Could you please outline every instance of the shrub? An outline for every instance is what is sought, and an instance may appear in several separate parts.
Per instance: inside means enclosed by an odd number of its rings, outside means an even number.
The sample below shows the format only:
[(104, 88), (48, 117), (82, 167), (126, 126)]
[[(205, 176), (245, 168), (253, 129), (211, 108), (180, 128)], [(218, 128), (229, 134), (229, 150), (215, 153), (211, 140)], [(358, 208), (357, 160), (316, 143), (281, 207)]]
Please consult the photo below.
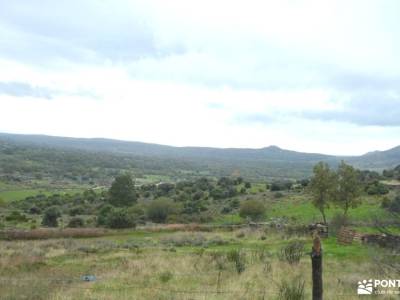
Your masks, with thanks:
[(292, 241), (287, 245), (281, 248), (280, 252), (278, 253), (278, 257), (281, 261), (285, 261), (292, 265), (294, 264), (298, 264), (301, 258), (304, 254), (304, 242), (300, 241)]
[(288, 181), (281, 181), (277, 182), (273, 182), (270, 186), (270, 190), (273, 191), (277, 191), (290, 190), (293, 184), (292, 182)]
[(27, 216), (23, 214), (18, 211), (13, 211), (7, 216), (5, 217), (6, 221), (26, 222), (28, 221)]
[(108, 217), (111, 212), (113, 209), (114, 208), (110, 205), (109, 204), (105, 205), (100, 209), (98, 214), (97, 217), (97, 224), (101, 226), (106, 226), (107, 224)]
[(154, 222), (159, 223), (165, 223), (165, 222), (170, 214), (174, 214), (175, 213), (177, 209), (175, 204), (170, 200), (166, 198), (159, 198), (159, 199), (152, 201), (149, 205), (147, 209), (147, 214), (148, 218)]
[(341, 213), (336, 213), (332, 218), (329, 225), (329, 233), (335, 236), (340, 229), (340, 228), (349, 224), (349, 219), (348, 217)]
[(74, 228), (79, 228), (84, 227), (85, 223), (83, 219), (79, 217), (73, 217), (75, 218), (71, 218), (67, 226), (67, 227)]
[(173, 278), (173, 276), (172, 272), (168, 271), (165, 271), (159, 274), (159, 278), (162, 283), (165, 283), (169, 281)]
[(41, 213), (41, 209), (38, 207), (34, 205), (35, 206), (33, 206), (29, 209), (29, 213), (32, 214), (39, 214)]
[(399, 213), (400, 213), (400, 196), (398, 196), (389, 204), (388, 209), (390, 212)]
[(79, 205), (80, 206), (75, 206), (70, 209), (69, 211), (69, 215), (72, 216), (81, 215), (85, 214), (85, 208), (83, 206)]
[(62, 216), (60, 212), (58, 208), (59, 207), (53, 206), (45, 210), (44, 215), (42, 221), (42, 225), (48, 227), (56, 227), (58, 226), (58, 222), (57, 219)]
[(384, 196), (381, 201), (381, 207), (386, 209), (389, 208), (389, 207), (391, 203), (390, 199), (386, 196)]
[(366, 192), (370, 195), (384, 195), (389, 193), (389, 190), (387, 186), (383, 184), (378, 181), (374, 181), (373, 183), (369, 184), (366, 188)]
[(127, 209), (127, 212), (134, 218), (135, 218), (137, 224), (145, 224), (146, 220), (146, 214), (144, 206), (140, 204), (137, 204)]
[(132, 228), (136, 226), (136, 220), (133, 215), (126, 211), (126, 209), (114, 209), (108, 214), (106, 224), (108, 227), (117, 229), (124, 228)]
[(278, 299), (281, 300), (301, 300), (305, 299), (304, 292), (304, 287), (305, 283), (303, 279), (298, 278), (290, 281), (286, 280), (285, 280), (279, 284), (279, 290)]
[(252, 221), (260, 220), (264, 217), (265, 209), (264, 205), (261, 201), (255, 200), (248, 200), (243, 202), (242, 201), (240, 208), (239, 215), (243, 218), (249, 217)]

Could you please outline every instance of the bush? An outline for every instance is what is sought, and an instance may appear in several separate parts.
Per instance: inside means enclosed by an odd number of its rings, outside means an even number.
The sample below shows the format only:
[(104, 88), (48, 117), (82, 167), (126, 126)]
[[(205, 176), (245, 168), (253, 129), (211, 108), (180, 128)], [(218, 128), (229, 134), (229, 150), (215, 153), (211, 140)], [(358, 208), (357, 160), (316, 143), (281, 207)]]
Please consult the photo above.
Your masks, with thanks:
[(400, 196), (397, 196), (389, 205), (388, 209), (390, 212), (399, 213), (400, 213)]
[(74, 228), (79, 228), (84, 227), (85, 223), (83, 219), (79, 217), (73, 217), (75, 218), (71, 218), (67, 226), (67, 227)]
[(62, 216), (58, 208), (59, 207), (52, 206), (54, 207), (49, 207), (49, 208), (45, 210), (44, 215), (42, 221), (42, 225), (48, 227), (57, 227), (58, 225), (58, 223), (57, 219)]
[(384, 195), (389, 193), (389, 190), (387, 186), (383, 184), (378, 181), (374, 181), (373, 183), (369, 184), (366, 188), (366, 192), (370, 195)]
[(165, 223), (169, 215), (175, 213), (177, 209), (175, 204), (170, 200), (166, 198), (159, 198), (159, 199), (152, 201), (149, 205), (147, 209), (147, 214), (148, 218), (154, 222), (159, 223)]
[(26, 222), (28, 221), (28, 218), (23, 214), (18, 211), (13, 211), (7, 216), (5, 217), (6, 221)]
[(342, 213), (336, 213), (332, 218), (329, 224), (329, 234), (332, 234), (334, 237), (340, 229), (341, 227), (346, 226), (349, 224), (349, 218)]
[(264, 205), (261, 201), (255, 200), (247, 200), (243, 202), (242, 202), (240, 207), (239, 214), (242, 218), (247, 218), (248, 216), (251, 220), (255, 221), (263, 219), (265, 213), (265, 209)]
[(106, 225), (111, 228), (117, 229), (126, 228), (134, 228), (136, 225), (136, 220), (133, 215), (128, 213), (125, 209), (113, 209), (107, 216), (107, 218)]
[(32, 214), (39, 214), (41, 213), (41, 209), (40, 208), (36, 206), (32, 206), (29, 210), (29, 213)]
[(292, 182), (288, 181), (280, 181), (278, 182), (273, 182), (270, 186), (270, 191), (277, 191), (290, 190), (293, 184)]
[(104, 226), (106, 226), (107, 225), (108, 217), (111, 212), (113, 209), (114, 208), (110, 205), (109, 204), (105, 205), (100, 209), (98, 214), (97, 217), (97, 225)]
[(384, 198), (383, 196), (381, 203), (381, 207), (385, 209), (389, 208), (389, 207), (391, 203), (390, 199), (386, 196)]
[(70, 209), (69, 211), (69, 215), (72, 216), (81, 215), (85, 214), (85, 208), (83, 206), (79, 205), (80, 206), (75, 206)]
[(173, 278), (173, 276), (172, 272), (168, 271), (165, 271), (159, 274), (159, 278), (162, 283), (165, 283), (169, 281)]
[(285, 261), (292, 265), (294, 264), (298, 264), (301, 258), (304, 254), (304, 242), (300, 241), (292, 241), (287, 245), (281, 248), (280, 252), (278, 253), (278, 257), (281, 261)]

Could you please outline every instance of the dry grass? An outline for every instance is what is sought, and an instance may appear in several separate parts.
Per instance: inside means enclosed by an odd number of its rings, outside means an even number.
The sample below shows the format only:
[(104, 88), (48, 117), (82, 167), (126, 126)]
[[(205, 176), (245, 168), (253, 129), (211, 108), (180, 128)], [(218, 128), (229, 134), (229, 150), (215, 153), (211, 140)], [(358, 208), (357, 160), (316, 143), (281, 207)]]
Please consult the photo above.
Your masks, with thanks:
[[(5, 299), (105, 299), (109, 300), (118, 299), (240, 299), (246, 300), (263, 299), (277, 299), (282, 282), (301, 278), (305, 283), (305, 299), (311, 299), (311, 259), (305, 255), (296, 266), (280, 261), (274, 254), (244, 247), (245, 270), (239, 274), (234, 263), (229, 257), (228, 253), (233, 247), (225, 251), (219, 248), (200, 249), (193, 246), (181, 247), (172, 251), (161, 244), (157, 247), (146, 248), (124, 247), (127, 242), (110, 238), (78, 239), (7, 241), (0, 243), (0, 295)], [(356, 295), (356, 282), (368, 275), (374, 278), (382, 278), (382, 274), (374, 268), (374, 262), (366, 256), (363, 263), (349, 259), (340, 259), (327, 255), (324, 260), (324, 277), (325, 299), (359, 299)], [(166, 238), (175, 239), (188, 238), (189, 233), (174, 232), (163, 235), (160, 239)], [(97, 275), (97, 282), (82, 282), (79, 277), (85, 274)], [(215, 237), (215, 233), (201, 233), (207, 241)], [(276, 243), (270, 235), (265, 243)], [(247, 232), (246, 239), (253, 234), (258, 235), (254, 232)], [(391, 299), (382, 296), (378, 299)], [(255, 241), (249, 239), (249, 245)]]
[(0, 232), (0, 238), (8, 240), (25, 240), (44, 239), (67, 238), (79, 238), (98, 237), (106, 235), (107, 233), (106, 229), (94, 228), (69, 228), (61, 229), (39, 228), (41, 229), (25, 230), (6, 230)]

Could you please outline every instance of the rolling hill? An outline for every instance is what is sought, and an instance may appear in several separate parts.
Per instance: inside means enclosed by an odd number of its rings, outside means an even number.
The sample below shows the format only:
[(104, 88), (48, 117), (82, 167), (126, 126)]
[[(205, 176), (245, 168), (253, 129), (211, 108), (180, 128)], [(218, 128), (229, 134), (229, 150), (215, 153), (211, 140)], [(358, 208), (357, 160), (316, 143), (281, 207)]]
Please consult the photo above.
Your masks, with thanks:
[(163, 145), (98, 138), (91, 139), (47, 136), (43, 135), (23, 135), (0, 133), (0, 171), (3, 175), (9, 173), (13, 168), (13, 164), (18, 172), (44, 173), (48, 176), (53, 176), (55, 172), (59, 176), (98, 176), (103, 175), (107, 177), (124, 170), (131, 171), (139, 175), (150, 174), (162, 175), (178, 178), (190, 176), (222, 176), (229, 175), (235, 172), (254, 180), (266, 178), (302, 178), (310, 175), (313, 165), (319, 161), (325, 161), (333, 165), (343, 160), (363, 169), (381, 170), (387, 168), (391, 168), (400, 163), (400, 146), (386, 151), (376, 151), (360, 156), (336, 156), (313, 153), (305, 153), (282, 149), (276, 146), (271, 146), (259, 149), (194, 147), (176, 147)]

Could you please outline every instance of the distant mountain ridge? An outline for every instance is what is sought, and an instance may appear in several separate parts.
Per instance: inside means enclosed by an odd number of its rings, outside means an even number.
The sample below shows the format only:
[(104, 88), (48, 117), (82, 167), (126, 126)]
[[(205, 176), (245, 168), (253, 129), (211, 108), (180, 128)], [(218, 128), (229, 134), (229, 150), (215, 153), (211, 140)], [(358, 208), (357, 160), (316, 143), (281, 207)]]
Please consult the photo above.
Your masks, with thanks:
[(392, 168), (400, 163), (400, 146), (384, 151), (375, 151), (359, 156), (338, 156), (315, 153), (306, 153), (283, 149), (276, 146), (271, 146), (258, 149), (242, 148), (183, 147), (178, 147), (147, 143), (98, 138), (79, 138), (38, 135), (27, 135), (0, 133), (0, 142), (21, 146), (52, 148), (56, 150), (79, 150), (93, 152), (102, 152), (120, 155), (127, 155), (165, 160), (183, 161), (188, 164), (193, 163), (193, 168), (198, 168), (199, 164), (204, 167), (227, 169), (226, 172), (238, 169), (242, 171), (248, 169), (266, 176), (271, 176), (275, 173), (284, 176), (291, 174), (295, 177), (300, 177), (304, 174), (311, 174), (312, 166), (319, 161), (324, 161), (334, 165), (343, 160), (359, 168), (366, 169), (381, 170), (387, 168)]

